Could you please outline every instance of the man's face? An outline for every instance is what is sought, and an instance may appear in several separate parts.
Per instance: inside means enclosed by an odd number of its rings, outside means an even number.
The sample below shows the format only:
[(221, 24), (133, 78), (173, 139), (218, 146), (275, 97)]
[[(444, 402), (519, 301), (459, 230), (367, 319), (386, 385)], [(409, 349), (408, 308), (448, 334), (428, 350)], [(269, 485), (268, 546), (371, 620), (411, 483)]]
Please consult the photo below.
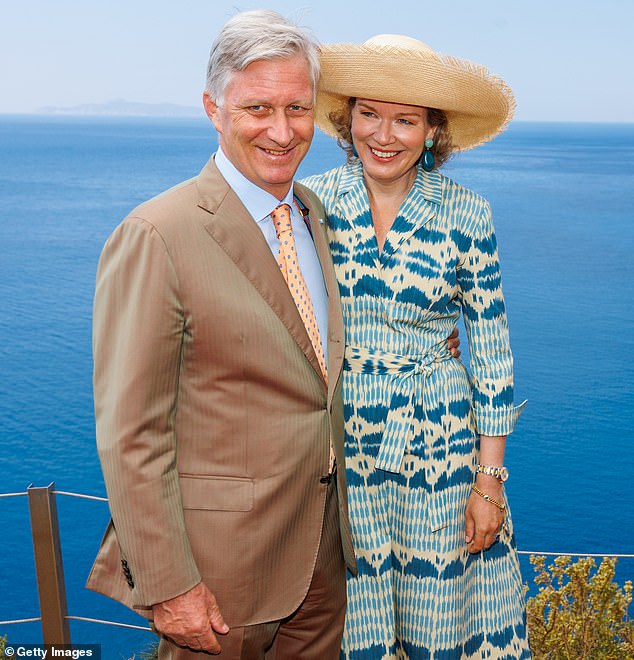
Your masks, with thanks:
[(281, 200), (289, 189), (298, 166), (308, 151), (314, 133), (313, 116), (313, 87), (307, 62), (303, 56), (297, 55), (286, 59), (265, 60), (253, 62), (242, 71), (234, 74), (225, 90), (223, 106), (218, 106), (205, 92), (204, 99), (205, 108), (219, 134), (220, 146), (233, 165), (250, 181)]

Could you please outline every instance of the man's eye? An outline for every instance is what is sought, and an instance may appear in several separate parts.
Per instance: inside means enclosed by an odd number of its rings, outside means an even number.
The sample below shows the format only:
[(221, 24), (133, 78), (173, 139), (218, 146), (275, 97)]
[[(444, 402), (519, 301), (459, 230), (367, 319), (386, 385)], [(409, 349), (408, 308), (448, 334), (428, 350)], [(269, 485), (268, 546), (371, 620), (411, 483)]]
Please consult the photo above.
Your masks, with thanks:
[(400, 123), (406, 125), (412, 125), (412, 122), (406, 119), (402, 118), (397, 121)]
[(289, 106), (288, 107), (288, 111), (294, 114), (303, 114), (301, 115), (308, 113), (311, 109), (298, 104), (294, 104)]

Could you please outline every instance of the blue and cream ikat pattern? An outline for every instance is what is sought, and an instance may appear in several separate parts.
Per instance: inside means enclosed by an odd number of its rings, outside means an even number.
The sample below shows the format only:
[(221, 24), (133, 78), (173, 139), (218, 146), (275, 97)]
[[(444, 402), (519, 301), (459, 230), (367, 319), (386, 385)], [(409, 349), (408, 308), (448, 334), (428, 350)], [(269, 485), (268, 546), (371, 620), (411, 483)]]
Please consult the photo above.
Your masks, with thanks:
[[(404, 201), (379, 253), (360, 162), (356, 162), (303, 181), (322, 199), (327, 212), (330, 244), (340, 287), (346, 334), (346, 354), (343, 389), (346, 420), (346, 459), (351, 524), (359, 568), (359, 577), (349, 576), (347, 617), (341, 657), (351, 660), (399, 658), (445, 660), (495, 658), (530, 658), (526, 632), (522, 586), (510, 515), (499, 541), (482, 554), (469, 555), (465, 541), (465, 510), (478, 459), (479, 435), (505, 435), (511, 432), (523, 406), (514, 407), (512, 363), (494, 231), (488, 202), (435, 171), (428, 173), (419, 168), (414, 186)], [(463, 311), (471, 355), (471, 378), (462, 362), (451, 357), (445, 342)]]

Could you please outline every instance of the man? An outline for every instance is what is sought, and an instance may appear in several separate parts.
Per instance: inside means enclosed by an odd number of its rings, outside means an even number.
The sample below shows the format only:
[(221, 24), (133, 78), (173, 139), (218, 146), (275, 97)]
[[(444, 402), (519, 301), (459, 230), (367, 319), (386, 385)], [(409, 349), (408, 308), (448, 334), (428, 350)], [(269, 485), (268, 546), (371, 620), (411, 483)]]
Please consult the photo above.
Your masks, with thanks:
[[(310, 37), (272, 11), (240, 13), (226, 24), (212, 48), (204, 106), (218, 132), (220, 149), (197, 177), (138, 207), (116, 230), (106, 244), (99, 264), (94, 311), (94, 381), (97, 439), (113, 519), (87, 585), (147, 614), (162, 635), (159, 657), (194, 658), (203, 650), (228, 658), (260, 658), (273, 643), (271, 658), (337, 658), (345, 609), (345, 567), (356, 570), (347, 521), (345, 472), (343, 466), (341, 383), (343, 329), (336, 282), (323, 228), (323, 210), (316, 198), (292, 179), (313, 137), (314, 86), (318, 75), (318, 51)], [(280, 244), (271, 214), (283, 201), (289, 205), (298, 261), (310, 296), (321, 345), (314, 346), (277, 260)]]
[[(315, 196), (292, 179), (312, 140), (314, 92), (319, 59), (313, 40), (273, 11), (255, 11), (237, 15), (224, 26), (211, 50), (204, 106), (219, 135), (219, 150), (196, 177), (143, 204), (130, 214), (107, 241), (99, 264), (94, 313), (94, 380), (97, 441), (113, 517), (87, 585), (147, 614), (161, 635), (160, 658), (189, 659), (204, 657), (200, 652), (219, 653), (221, 658), (331, 659), (338, 658), (345, 610), (345, 568), (356, 571), (347, 518), (341, 392), (343, 329), (337, 286), (323, 228), (323, 209)], [(292, 241), (281, 226), (288, 215), (292, 226)]]

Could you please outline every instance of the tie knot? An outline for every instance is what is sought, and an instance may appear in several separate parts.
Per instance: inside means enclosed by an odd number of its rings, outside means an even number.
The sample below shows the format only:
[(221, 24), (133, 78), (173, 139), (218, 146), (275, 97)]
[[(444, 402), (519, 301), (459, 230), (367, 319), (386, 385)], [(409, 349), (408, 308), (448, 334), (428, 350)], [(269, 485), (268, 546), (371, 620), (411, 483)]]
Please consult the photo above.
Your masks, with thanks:
[(290, 206), (287, 204), (281, 204), (275, 208), (271, 214), (278, 238), (279, 238), (282, 233), (291, 231), (292, 226), (291, 221)]

